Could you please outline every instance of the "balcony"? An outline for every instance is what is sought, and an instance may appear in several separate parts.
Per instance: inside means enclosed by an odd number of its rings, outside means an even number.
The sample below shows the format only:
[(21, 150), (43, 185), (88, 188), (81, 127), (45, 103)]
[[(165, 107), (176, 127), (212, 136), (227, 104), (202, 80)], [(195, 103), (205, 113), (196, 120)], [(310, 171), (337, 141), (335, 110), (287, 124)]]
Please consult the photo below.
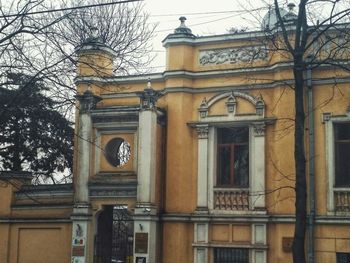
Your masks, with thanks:
[(245, 211), (249, 210), (249, 189), (242, 188), (236, 189), (219, 188), (215, 188), (214, 191), (214, 209), (218, 210), (235, 211)]

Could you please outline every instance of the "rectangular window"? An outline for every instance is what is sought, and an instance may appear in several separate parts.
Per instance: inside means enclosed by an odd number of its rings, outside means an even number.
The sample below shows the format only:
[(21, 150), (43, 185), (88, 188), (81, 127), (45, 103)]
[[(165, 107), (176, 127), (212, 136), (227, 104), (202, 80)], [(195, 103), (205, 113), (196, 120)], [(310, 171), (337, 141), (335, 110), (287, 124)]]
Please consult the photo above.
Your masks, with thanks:
[(350, 164), (349, 160), (350, 150), (350, 123), (336, 123), (334, 124), (335, 160), (335, 187), (350, 187)]
[(249, 263), (249, 249), (241, 248), (215, 248), (214, 251), (214, 263)]
[(216, 185), (220, 187), (241, 187), (245, 188), (249, 187), (249, 131), (248, 127), (235, 127), (231, 128), (222, 128), (218, 129), (217, 152), (217, 180)]
[(349, 263), (350, 261), (350, 253), (336, 253), (336, 263)]

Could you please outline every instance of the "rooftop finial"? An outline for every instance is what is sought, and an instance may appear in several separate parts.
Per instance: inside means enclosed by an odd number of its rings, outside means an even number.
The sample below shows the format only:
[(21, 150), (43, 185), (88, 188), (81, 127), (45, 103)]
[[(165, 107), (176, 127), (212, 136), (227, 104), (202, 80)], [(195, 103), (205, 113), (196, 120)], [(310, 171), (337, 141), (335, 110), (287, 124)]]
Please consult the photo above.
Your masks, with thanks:
[(98, 28), (94, 26), (92, 27), (91, 28), (91, 37), (95, 39), (97, 39), (99, 37), (98, 32)]
[(290, 4), (289, 2), (287, 6), (290, 12), (293, 12), (293, 8), (294, 9), (296, 5), (294, 3), (290, 2)]
[(177, 34), (182, 34), (191, 35), (192, 37), (192, 32), (190, 28), (189, 28), (185, 25), (185, 21), (187, 20), (185, 16), (182, 16), (179, 18), (180, 22), (181, 22), (179, 27), (175, 29), (174, 33)]
[(92, 44), (90, 43), (98, 44), (103, 43), (103, 41), (99, 33), (99, 29), (95, 26), (91, 26), (90, 29), (90, 36), (86, 39), (85, 43), (87, 43)]
[(185, 21), (187, 20), (185, 16), (182, 16), (178, 19), (181, 21), (181, 25), (179, 26), (185, 26)]

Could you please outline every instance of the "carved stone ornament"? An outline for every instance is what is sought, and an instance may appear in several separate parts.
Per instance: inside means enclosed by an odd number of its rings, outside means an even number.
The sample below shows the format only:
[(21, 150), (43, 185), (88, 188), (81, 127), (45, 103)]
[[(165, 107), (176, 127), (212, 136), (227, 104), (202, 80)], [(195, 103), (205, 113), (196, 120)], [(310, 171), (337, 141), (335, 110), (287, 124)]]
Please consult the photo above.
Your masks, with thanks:
[(256, 114), (260, 116), (263, 116), (264, 114), (264, 100), (263, 102), (262, 98), (259, 98), (255, 106), (256, 108)]
[(138, 95), (140, 98), (140, 103), (141, 109), (155, 109), (156, 107), (156, 103), (158, 99), (161, 95), (160, 93), (152, 89), (151, 84), (150, 80), (149, 80), (146, 87), (143, 92), (139, 92)]
[(205, 97), (202, 101), (200, 106), (198, 110), (199, 112), (200, 118), (205, 118), (208, 114), (208, 104), (206, 99)]
[(228, 98), (226, 104), (228, 113), (234, 113), (235, 111), (236, 100), (234, 96), (233, 91), (232, 93)]
[(209, 127), (207, 125), (203, 125), (201, 126), (197, 126), (196, 128), (199, 140), (200, 139), (207, 139), (208, 137)]
[(76, 97), (80, 103), (80, 108), (79, 110), (80, 114), (88, 113), (89, 112), (96, 107), (96, 105), (102, 98), (93, 94), (90, 90), (86, 90), (82, 95), (77, 95)]
[(201, 66), (208, 65), (231, 64), (243, 62), (251, 62), (257, 60), (262, 60), (266, 59), (268, 54), (267, 49), (263, 46), (253, 46), (251, 47), (246, 47), (228, 48), (222, 49), (208, 50), (200, 51), (199, 56), (199, 62)]
[(255, 123), (253, 124), (254, 134), (256, 136), (264, 136), (265, 134), (265, 124), (263, 123)]
[(322, 122), (326, 122), (330, 120), (332, 116), (332, 113), (330, 113), (326, 112), (328, 113), (323, 113), (322, 120)]

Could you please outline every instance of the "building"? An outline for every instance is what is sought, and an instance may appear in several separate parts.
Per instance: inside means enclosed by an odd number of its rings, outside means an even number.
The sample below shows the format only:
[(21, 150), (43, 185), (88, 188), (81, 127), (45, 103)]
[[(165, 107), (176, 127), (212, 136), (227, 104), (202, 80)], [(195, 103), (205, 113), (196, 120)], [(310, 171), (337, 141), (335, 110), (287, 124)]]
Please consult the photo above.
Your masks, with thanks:
[[(38, 263), (45, 262), (125, 262), (204, 263), (243, 262), (257, 263), (292, 262), (291, 243), (294, 231), (294, 209), (293, 104), (293, 75), (290, 59), (279, 52), (268, 52), (264, 31), (200, 37), (193, 35), (181, 17), (181, 25), (163, 41), (167, 54), (166, 70), (162, 73), (121, 77), (113, 76), (113, 60), (116, 54), (97, 38), (92, 38), (77, 51), (80, 58), (76, 83), (78, 91), (78, 111), (76, 123), (74, 186), (29, 186), (26, 174), (2, 175), (0, 191), (0, 262)], [(308, 95), (313, 103), (308, 130), (315, 129), (306, 141), (308, 155), (314, 147), (315, 153), (308, 160), (310, 173), (315, 174), (315, 190), (316, 204), (313, 241), (316, 263), (350, 262), (350, 183), (347, 157), (350, 150), (350, 73), (326, 66), (308, 71)]]

